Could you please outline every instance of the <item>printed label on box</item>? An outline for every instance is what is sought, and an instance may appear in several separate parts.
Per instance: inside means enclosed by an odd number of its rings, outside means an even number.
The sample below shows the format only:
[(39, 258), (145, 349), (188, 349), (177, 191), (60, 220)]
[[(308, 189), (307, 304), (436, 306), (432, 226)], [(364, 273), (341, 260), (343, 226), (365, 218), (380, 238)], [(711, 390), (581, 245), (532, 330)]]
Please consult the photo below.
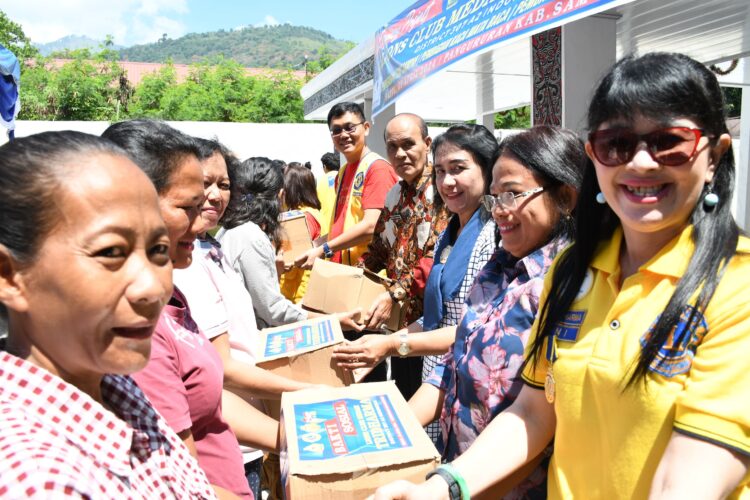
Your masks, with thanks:
[(312, 326), (306, 325), (270, 333), (267, 336), (264, 351), (264, 357), (276, 356), (280, 354), (292, 353), (298, 350), (325, 344), (334, 341), (334, 334), (330, 319), (318, 323)]
[(302, 216), (306, 213), (300, 210), (290, 210), (292, 211), (288, 211), (280, 213), (279, 217), (279, 221), (285, 221), (294, 218)]
[(398, 449), (412, 446), (388, 396), (384, 395), (376, 395), (368, 398), (356, 399), (348, 398), (322, 402), (294, 405), (294, 412), (299, 453), (301, 461), (318, 460)]

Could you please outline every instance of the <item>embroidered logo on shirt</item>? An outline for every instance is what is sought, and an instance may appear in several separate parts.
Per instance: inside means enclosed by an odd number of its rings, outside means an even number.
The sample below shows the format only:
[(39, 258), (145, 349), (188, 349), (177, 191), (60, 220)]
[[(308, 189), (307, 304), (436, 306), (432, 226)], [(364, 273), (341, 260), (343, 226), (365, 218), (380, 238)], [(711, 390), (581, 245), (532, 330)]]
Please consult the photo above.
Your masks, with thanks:
[[(708, 331), (708, 326), (704, 316), (696, 310), (691, 331), (687, 331), (688, 321), (694, 310), (693, 306), (687, 306), (681, 314), (678, 322), (650, 365), (650, 370), (654, 372), (669, 378), (689, 371), (696, 350)], [(641, 346), (644, 347), (650, 338), (660, 316), (658, 316), (641, 339)]]
[(364, 182), (364, 172), (360, 172), (356, 174), (353, 184), (353, 189), (352, 196), (362, 196), (362, 190)]

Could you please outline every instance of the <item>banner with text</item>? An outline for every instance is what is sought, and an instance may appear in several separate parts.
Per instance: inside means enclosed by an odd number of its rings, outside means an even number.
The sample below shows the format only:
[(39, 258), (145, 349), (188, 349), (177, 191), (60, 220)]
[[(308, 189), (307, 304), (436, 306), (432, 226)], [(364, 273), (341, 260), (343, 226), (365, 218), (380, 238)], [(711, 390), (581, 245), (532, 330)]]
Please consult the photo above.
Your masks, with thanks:
[(376, 44), (373, 99), (373, 116), (380, 112), (406, 90), (426, 77), (454, 62), (490, 46), (511, 40), (522, 35), (529, 35), (633, 1), (626, 0), (419, 0), (376, 34)]

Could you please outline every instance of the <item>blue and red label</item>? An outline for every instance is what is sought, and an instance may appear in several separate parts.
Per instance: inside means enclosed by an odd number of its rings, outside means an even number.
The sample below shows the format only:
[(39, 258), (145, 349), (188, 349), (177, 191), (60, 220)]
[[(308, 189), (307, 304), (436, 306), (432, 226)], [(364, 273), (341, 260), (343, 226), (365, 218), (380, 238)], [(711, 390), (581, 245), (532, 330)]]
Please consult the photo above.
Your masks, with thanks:
[(356, 399), (346, 398), (322, 402), (294, 405), (294, 412), (299, 453), (301, 461), (319, 460), (412, 447), (411, 443), (387, 395), (377, 395), (368, 398)]
[(274, 332), (267, 335), (264, 350), (264, 357), (269, 357), (284, 354), (292, 354), (298, 351), (312, 347), (328, 344), (334, 340), (334, 331), (330, 320), (324, 320), (311, 326), (305, 325)]

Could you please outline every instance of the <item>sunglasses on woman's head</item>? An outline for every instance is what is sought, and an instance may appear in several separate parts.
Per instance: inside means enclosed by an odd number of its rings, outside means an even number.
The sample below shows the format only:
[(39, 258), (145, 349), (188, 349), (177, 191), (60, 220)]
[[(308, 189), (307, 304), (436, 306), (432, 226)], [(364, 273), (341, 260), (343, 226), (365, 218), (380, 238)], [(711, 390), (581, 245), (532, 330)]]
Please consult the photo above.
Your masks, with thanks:
[(705, 135), (705, 130), (687, 127), (668, 127), (650, 132), (646, 134), (637, 134), (629, 129), (617, 128), (594, 131), (589, 134), (589, 140), (594, 156), (599, 163), (611, 167), (622, 165), (631, 161), (635, 155), (638, 145), (643, 141), (646, 145), (646, 150), (654, 161), (664, 166), (679, 166), (690, 160), (695, 153), (700, 138)]

